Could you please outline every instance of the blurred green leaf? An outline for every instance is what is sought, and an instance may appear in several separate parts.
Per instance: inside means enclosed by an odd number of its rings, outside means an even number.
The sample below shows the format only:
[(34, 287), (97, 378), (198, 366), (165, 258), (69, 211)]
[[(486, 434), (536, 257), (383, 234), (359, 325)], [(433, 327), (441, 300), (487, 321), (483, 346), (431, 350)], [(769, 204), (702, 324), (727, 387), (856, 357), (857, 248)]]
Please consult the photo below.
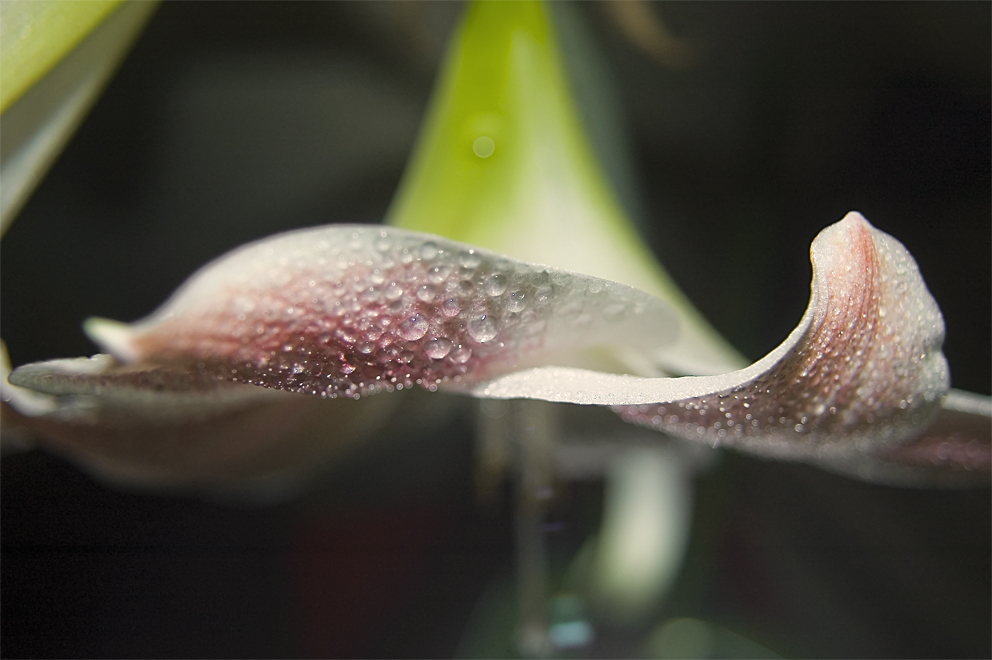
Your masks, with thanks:
[(678, 345), (659, 358), (672, 373), (718, 373), (740, 367), (746, 362), (712, 329), (671, 280), (633, 228), (594, 155), (575, 106), (547, 8), (537, 2), (480, 2), (473, 3), (451, 44), (417, 146), (386, 221), (400, 227), (437, 234), (536, 263), (542, 263), (631, 285), (660, 297), (680, 311), (682, 332)]
[(0, 93), (0, 112), (4, 111), (44, 75), (115, 9), (121, 4), (122, 0), (91, 0), (84, 2), (68, 2), (57, 0), (4, 0), (0, 5), (0, 73), (3, 83)]
[(157, 2), (132, 2), (119, 7), (120, 2), (28, 2), (4, 0), (0, 5), (0, 71), (3, 115), (0, 124), (0, 231), (4, 231), (65, 146), (156, 7)]

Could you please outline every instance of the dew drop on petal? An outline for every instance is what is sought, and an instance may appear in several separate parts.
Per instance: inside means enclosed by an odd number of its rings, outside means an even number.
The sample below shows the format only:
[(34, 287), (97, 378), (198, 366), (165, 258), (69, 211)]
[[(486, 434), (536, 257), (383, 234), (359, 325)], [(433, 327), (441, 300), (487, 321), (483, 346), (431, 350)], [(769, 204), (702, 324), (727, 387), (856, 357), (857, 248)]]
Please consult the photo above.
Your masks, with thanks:
[(450, 318), (458, 315), (461, 310), (457, 301), (453, 298), (450, 298), (442, 304), (441, 309), (442, 312), (445, 316)]
[(416, 294), (418, 299), (425, 303), (433, 302), (436, 297), (436, 289), (433, 285), (425, 284), (418, 289)]
[(506, 309), (511, 312), (519, 312), (525, 309), (526, 305), (526, 294), (521, 291), (512, 291), (506, 305)]
[(420, 248), (419, 254), (422, 259), (429, 260), (437, 256), (439, 250), (436, 244), (432, 242), (425, 242)]
[(490, 341), (496, 336), (497, 332), (496, 327), (492, 320), (485, 315), (468, 323), (468, 333), (472, 339), (480, 343), (485, 343)]
[(432, 269), (428, 274), (427, 278), (430, 283), (435, 284), (439, 284), (445, 281), (451, 273), (452, 267), (448, 264), (442, 263)]
[(467, 347), (459, 347), (458, 349), (451, 353), (450, 358), (454, 363), (463, 364), (469, 361), (472, 355), (472, 350)]
[(451, 351), (453, 347), (453, 343), (449, 340), (445, 338), (440, 338), (428, 342), (425, 346), (425, 351), (428, 357), (439, 360), (445, 358)]
[(403, 339), (412, 341), (420, 339), (427, 333), (428, 327), (428, 322), (423, 316), (417, 314), (400, 323), (397, 332)]
[(374, 243), (374, 247), (381, 252), (385, 252), (391, 249), (393, 245), (393, 243), (389, 236), (383, 231), (377, 238)]
[(507, 289), (507, 279), (505, 275), (499, 273), (495, 273), (486, 280), (484, 285), (484, 289), (487, 295), (493, 297), (501, 295)]

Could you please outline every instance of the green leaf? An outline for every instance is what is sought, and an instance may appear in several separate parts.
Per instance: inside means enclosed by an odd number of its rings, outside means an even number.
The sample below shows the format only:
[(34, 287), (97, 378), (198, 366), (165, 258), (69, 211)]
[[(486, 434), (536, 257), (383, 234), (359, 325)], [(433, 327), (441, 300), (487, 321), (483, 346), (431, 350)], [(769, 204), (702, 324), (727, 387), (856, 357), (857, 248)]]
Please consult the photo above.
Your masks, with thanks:
[(440, 235), (483, 247), (529, 262), (542, 263), (627, 284), (662, 298), (680, 312), (682, 332), (678, 344), (658, 357), (671, 373), (718, 373), (739, 367), (746, 362), (715, 332), (676, 287), (635, 231), (595, 158), (572, 97), (547, 9), (538, 2), (476, 2), (471, 6), (448, 51), (427, 119), (387, 221), (396, 226)]
[(0, 75), (4, 81), (0, 91), (0, 112), (4, 111), (28, 89), (43, 76), (116, 8), (123, 0), (92, 0), (85, 2), (67, 2), (55, 0), (4, 0), (0, 5)]

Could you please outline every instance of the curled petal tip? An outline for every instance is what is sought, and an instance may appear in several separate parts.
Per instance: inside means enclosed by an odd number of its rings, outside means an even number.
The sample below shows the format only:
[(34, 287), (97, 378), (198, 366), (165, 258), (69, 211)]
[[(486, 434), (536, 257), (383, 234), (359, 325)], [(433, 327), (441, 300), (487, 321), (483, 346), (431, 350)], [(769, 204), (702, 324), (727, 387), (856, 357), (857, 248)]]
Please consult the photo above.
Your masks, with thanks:
[(473, 388), (475, 395), (502, 398), (529, 397), (572, 402), (616, 405), (626, 420), (714, 445), (728, 445), (781, 458), (821, 462), (838, 455), (860, 455), (884, 445), (904, 441), (920, 433), (932, 419), (949, 384), (948, 369), (941, 349), (944, 333), (943, 319), (911, 256), (897, 240), (871, 226), (860, 214), (852, 213), (819, 234), (810, 249), (814, 268), (810, 303), (799, 325), (779, 347), (750, 367), (723, 375), (669, 379), (647, 379), (556, 369), (538, 369), (504, 376)]
[(124, 363), (131, 363), (138, 360), (139, 354), (132, 341), (130, 328), (124, 323), (97, 317), (90, 317), (83, 323), (83, 328), (88, 337), (102, 349)]

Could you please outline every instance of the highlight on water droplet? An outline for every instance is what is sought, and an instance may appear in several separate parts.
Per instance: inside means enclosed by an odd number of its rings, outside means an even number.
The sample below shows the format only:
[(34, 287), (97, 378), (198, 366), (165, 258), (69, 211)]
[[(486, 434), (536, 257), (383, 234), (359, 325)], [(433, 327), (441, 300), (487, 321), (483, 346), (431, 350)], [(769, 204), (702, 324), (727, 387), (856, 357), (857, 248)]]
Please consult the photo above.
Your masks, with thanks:
[(492, 275), (485, 281), (484, 288), (487, 295), (493, 297), (501, 295), (507, 289), (507, 279), (505, 275), (498, 273)]
[(428, 356), (433, 359), (443, 359), (450, 353), (453, 347), (453, 343), (449, 340), (442, 337), (428, 342), (425, 346), (425, 351)]
[(467, 347), (459, 346), (456, 350), (451, 353), (449, 359), (458, 364), (465, 364), (472, 357), (472, 350)]
[(425, 284), (418, 289), (416, 293), (417, 298), (423, 302), (433, 302), (436, 297), (436, 288), (429, 284)]
[(422, 316), (417, 314), (402, 322), (399, 326), (397, 333), (404, 339), (414, 341), (422, 338), (427, 333), (428, 327), (428, 321)]
[(488, 158), (494, 153), (495, 147), (494, 141), (489, 136), (479, 136), (473, 143), (473, 151), (479, 158)]
[(421, 258), (426, 260), (430, 260), (437, 256), (439, 250), (436, 244), (432, 242), (426, 242), (421, 246), (420, 250), (420, 254)]
[(468, 333), (472, 339), (479, 343), (485, 343), (492, 340), (497, 335), (497, 330), (493, 321), (486, 316), (483, 316), (470, 322), (468, 326)]

